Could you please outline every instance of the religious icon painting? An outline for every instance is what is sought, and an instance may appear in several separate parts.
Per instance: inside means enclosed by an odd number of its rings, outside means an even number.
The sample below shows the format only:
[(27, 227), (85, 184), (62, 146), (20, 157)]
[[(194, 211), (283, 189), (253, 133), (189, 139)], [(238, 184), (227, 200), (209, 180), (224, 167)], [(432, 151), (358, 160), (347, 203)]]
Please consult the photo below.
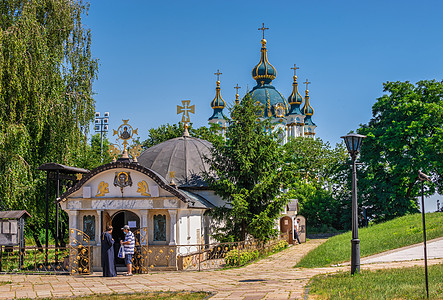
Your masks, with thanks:
[(130, 172), (126, 172), (122, 171), (124, 172), (115, 172), (114, 182), (114, 186), (116, 186), (120, 187), (122, 194), (123, 192), (123, 188), (128, 186), (132, 186), (132, 180), (130, 174)]

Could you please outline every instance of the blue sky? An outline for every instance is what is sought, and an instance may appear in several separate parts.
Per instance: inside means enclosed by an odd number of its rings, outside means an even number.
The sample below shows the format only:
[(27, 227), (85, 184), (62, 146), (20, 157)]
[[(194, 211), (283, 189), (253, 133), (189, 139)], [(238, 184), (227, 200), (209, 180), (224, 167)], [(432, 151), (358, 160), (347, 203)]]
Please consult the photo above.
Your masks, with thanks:
[[(333, 145), (341, 140), (341, 136), (369, 121), (373, 104), (383, 93), (383, 81), (405, 81), (416, 82), (423, 79), (443, 79), (443, 1), (230, 1), (140, 1), (92, 0), (88, 16), (82, 21), (92, 32), (93, 54), (100, 62), (98, 79), (94, 85), (96, 108), (101, 112), (110, 111), (110, 129), (117, 129), (124, 119), (129, 119), (134, 128), (138, 128), (141, 140), (146, 139), (148, 129), (168, 123), (176, 123), (181, 119), (176, 114), (176, 105), (186, 98), (196, 105), (196, 114), (191, 118), (195, 126), (205, 126), (212, 112), (210, 104), (215, 94), (217, 68), (223, 73), (220, 77), (222, 96), (227, 103), (233, 103), (235, 96), (234, 86), (238, 83), (242, 87), (239, 92), (242, 97), (247, 87), (252, 88), (255, 84), (250, 71), (259, 62), (262, 32), (257, 30), (263, 22), (270, 28), (266, 33), (269, 62), (277, 69), (277, 77), (272, 84), (287, 98), (292, 90), (293, 63), (297, 64), (299, 84), (309, 78), (310, 102), (315, 111), (313, 121), (317, 124), (316, 135)], [(304, 85), (299, 85), (300, 92), (304, 96)]]

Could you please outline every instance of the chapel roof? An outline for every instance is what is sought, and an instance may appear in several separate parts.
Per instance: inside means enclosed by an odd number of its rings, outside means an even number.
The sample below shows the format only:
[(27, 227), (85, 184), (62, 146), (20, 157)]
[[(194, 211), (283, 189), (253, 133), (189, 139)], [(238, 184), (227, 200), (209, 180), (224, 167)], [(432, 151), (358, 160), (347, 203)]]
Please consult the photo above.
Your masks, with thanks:
[[(169, 180), (173, 179), (178, 187), (205, 187), (206, 185), (202, 176), (202, 171), (209, 171), (209, 166), (204, 157), (210, 157), (210, 149), (212, 145), (210, 142), (184, 134), (183, 136), (177, 138), (171, 139), (151, 147), (144, 151), (138, 158), (139, 164), (156, 172), (164, 178)], [(174, 172), (172, 179), (170, 172)]]

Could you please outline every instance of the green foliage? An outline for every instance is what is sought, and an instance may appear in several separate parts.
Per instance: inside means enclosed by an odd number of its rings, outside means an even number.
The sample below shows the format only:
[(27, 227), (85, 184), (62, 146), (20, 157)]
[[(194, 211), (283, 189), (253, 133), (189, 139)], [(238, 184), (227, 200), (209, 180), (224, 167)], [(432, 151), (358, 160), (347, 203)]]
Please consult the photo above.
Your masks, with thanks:
[(25, 209), (33, 216), (27, 223), (35, 230), (42, 225), (44, 217), (45, 173), (35, 169), (40, 165), (47, 162), (55, 162), (70, 165), (77, 165), (83, 160), (86, 147), (86, 131), (93, 117), (94, 107), (92, 84), (97, 72), (97, 61), (91, 58), (91, 33), (83, 27), (81, 20), (82, 15), (87, 12), (87, 6), (82, 0), (37, 0), (33, 1), (18, 0), (14, 1), (2, 1), (0, 5), (0, 195), (1, 209)]
[(109, 153), (109, 147), (110, 143), (106, 136), (103, 137), (103, 150), (101, 155), (101, 137), (99, 133), (91, 136), (90, 145), (87, 145), (83, 160), (77, 166), (91, 170), (103, 164), (109, 163), (113, 160)]
[(274, 245), (271, 251), (272, 253), (276, 253), (281, 251), (287, 248), (288, 246), (288, 241), (286, 240), (281, 240), (276, 244)]
[(242, 266), (252, 261), (257, 260), (261, 255), (261, 257), (279, 252), (287, 248), (288, 246), (288, 240), (279, 240), (276, 244), (272, 245), (269, 251), (262, 252), (260, 256), (260, 254), (259, 250), (251, 250), (245, 249), (241, 250), (235, 249), (231, 250), (226, 254), (225, 258), (226, 266), (229, 267), (238, 266)]
[(259, 254), (258, 250), (254, 250), (250, 251), (246, 250), (242, 250), (234, 249), (236, 250), (232, 250), (227, 253), (225, 258), (226, 266), (230, 267), (235, 266), (242, 266), (248, 263), (257, 259), (258, 259), (259, 255)]
[(210, 211), (213, 218), (220, 221), (214, 229), (214, 237), (221, 241), (233, 241), (245, 240), (247, 235), (252, 235), (255, 239), (263, 241), (268, 240), (276, 234), (275, 223), (287, 202), (287, 198), (282, 195), (281, 188), (286, 186), (290, 176), (289, 167), (284, 162), (281, 148), (277, 141), (276, 135), (268, 133), (265, 128), (269, 128), (269, 123), (257, 121), (257, 117), (260, 107), (255, 105), (248, 94), (239, 105), (235, 105), (231, 111), (232, 120), (228, 120), (228, 126), (226, 132), (226, 142), (214, 141), (210, 163), (210, 172), (205, 174), (209, 187), (225, 200), (227, 204), (223, 207), (218, 207)]
[(421, 170), (432, 177), (433, 183), (425, 183), (425, 195), (432, 195), (437, 188), (439, 192), (443, 193), (443, 100), (443, 83), (431, 79), (431, 81), (421, 81), (414, 85), (408, 82), (387, 82), (384, 86), (384, 91), (388, 93), (379, 98), (373, 107), (373, 117), (368, 124), (362, 125), (358, 132), (368, 136), (363, 142), (360, 159), (364, 164), (365, 168), (359, 176), (359, 190), (361, 194), (361, 204), (370, 208), (371, 214), (375, 221), (387, 220), (417, 211), (417, 205), (416, 200), (419, 195), (420, 187), (417, 171)]
[[(421, 214), (414, 214), (401, 217), (382, 223), (359, 229), (360, 247), (361, 256), (363, 257), (406, 246), (422, 242), (423, 240), (423, 234)], [(329, 238), (326, 242), (307, 254), (297, 265), (297, 267), (322, 267), (350, 260), (351, 254), (351, 242), (352, 237), (351, 231)], [(433, 239), (443, 236), (443, 213), (426, 213), (426, 227), (427, 239)]]
[[(184, 128), (183, 123), (162, 125), (157, 128), (153, 128), (149, 129), (149, 133), (147, 139), (141, 143), (144, 148), (149, 148), (155, 145), (163, 142), (167, 140), (179, 137), (183, 135)], [(213, 124), (209, 128), (204, 126), (197, 128), (193, 128), (191, 123), (188, 128), (190, 136), (206, 140), (210, 142), (215, 142), (220, 140), (221, 136), (217, 134), (219, 127), (217, 124)]]
[(323, 228), (335, 230), (345, 228), (351, 224), (350, 219), (350, 207), (348, 203), (349, 196), (348, 181), (350, 173), (346, 161), (348, 156), (343, 144), (338, 144), (333, 149), (328, 142), (324, 142), (320, 139), (315, 139), (299, 137), (294, 139), (290, 139), (284, 146), (286, 157), (286, 161), (290, 164), (293, 171), (295, 180), (291, 183), (290, 190), (288, 194), (288, 198), (293, 199), (298, 199), (300, 208), (299, 213), (305, 217), (310, 228), (316, 228), (316, 230)]
[[(341, 272), (336, 274), (320, 275), (313, 278), (309, 284), (310, 289), (309, 294), (317, 299), (372, 299), (376, 300), (381, 299), (423, 299), (427, 296), (424, 281), (424, 272), (421, 266), (416, 267), (395, 269), (370, 271), (364, 270), (361, 273), (352, 275), (348, 272)], [(429, 293), (430, 299), (441, 299), (443, 292), (443, 264), (429, 266)]]

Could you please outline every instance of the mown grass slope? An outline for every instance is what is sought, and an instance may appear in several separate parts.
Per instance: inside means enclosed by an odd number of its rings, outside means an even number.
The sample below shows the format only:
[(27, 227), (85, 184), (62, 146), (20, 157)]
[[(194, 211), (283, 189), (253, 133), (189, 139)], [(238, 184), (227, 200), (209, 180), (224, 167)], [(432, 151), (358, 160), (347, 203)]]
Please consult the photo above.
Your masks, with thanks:
[[(367, 256), (417, 243), (423, 242), (423, 237), (422, 218), (420, 213), (397, 218), (393, 220), (359, 229), (360, 249), (360, 253), (361, 257)], [(351, 231), (330, 238), (323, 244), (306, 255), (295, 267), (321, 267), (339, 263), (349, 261), (351, 256)], [(427, 240), (437, 238), (443, 236), (443, 213), (440, 212), (436, 213), (426, 213), (426, 228)]]
[[(352, 275), (348, 272), (342, 272), (337, 274), (325, 275), (319, 275), (313, 278), (310, 283), (310, 297), (315, 295), (315, 299), (369, 299), (373, 300), (386, 299), (426, 299), (426, 293), (423, 267), (418, 267), (384, 270), (370, 271), (364, 270), (360, 273)], [(430, 299), (443, 299), (443, 264), (435, 265), (429, 267), (429, 293)]]

